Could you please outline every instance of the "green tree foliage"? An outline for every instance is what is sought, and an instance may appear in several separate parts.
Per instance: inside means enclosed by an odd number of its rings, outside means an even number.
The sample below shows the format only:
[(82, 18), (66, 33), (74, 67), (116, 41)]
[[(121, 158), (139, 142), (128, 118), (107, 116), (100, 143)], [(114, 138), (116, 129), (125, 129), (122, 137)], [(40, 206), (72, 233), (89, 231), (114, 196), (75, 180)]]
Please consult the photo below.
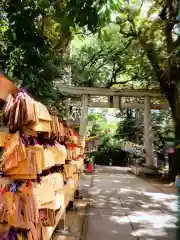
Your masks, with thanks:
[[(165, 143), (168, 142), (173, 142), (174, 140), (174, 130), (170, 110), (152, 110), (152, 128), (154, 139), (154, 146), (157, 151), (160, 147), (161, 149), (163, 148)], [(126, 113), (123, 118), (120, 118), (120, 121), (115, 135), (116, 139), (126, 139), (127, 141), (131, 141), (136, 143), (143, 144), (143, 140), (144, 124), (142, 120), (137, 120), (135, 116), (136, 116), (136, 111), (131, 111), (127, 110)], [(139, 140), (137, 143), (137, 135)]]
[(94, 123), (89, 125), (90, 129), (89, 133), (93, 136), (95, 135), (100, 137), (101, 141), (101, 143), (98, 149), (98, 151), (93, 153), (93, 154), (95, 158), (95, 163), (98, 164), (103, 165), (107, 165), (111, 164), (115, 166), (121, 166), (125, 164), (126, 154), (121, 148), (118, 142), (114, 137), (114, 134), (109, 127), (109, 125), (102, 115), (100, 114), (89, 114), (89, 122), (94, 121), (92, 122)]
[(125, 38), (120, 34), (118, 25), (112, 24), (103, 28), (100, 33), (90, 37), (89, 36), (84, 38), (82, 43), (80, 43), (80, 40), (75, 39), (73, 42), (73, 51), (71, 63), (72, 63), (72, 78), (73, 84), (77, 85), (81, 85), (95, 87), (106, 87), (108, 88), (114, 85), (118, 87), (132, 87), (136, 88), (143, 87), (156, 87), (154, 79), (154, 74), (149, 71), (149, 64), (142, 50), (132, 47), (132, 39)]
[(166, 141), (173, 142), (174, 140), (174, 129), (171, 114), (170, 110), (165, 110), (157, 111), (157, 110), (152, 112), (152, 123), (154, 127), (154, 131), (157, 141)]
[(111, 114), (107, 111), (105, 111), (101, 109), (100, 108), (98, 112), (88, 114), (88, 131), (90, 136), (99, 136), (103, 139), (107, 136), (112, 138), (112, 137), (116, 131), (117, 127), (117, 125), (116, 121), (111, 121), (108, 119), (112, 118)]
[(106, 124), (107, 122), (105, 118), (102, 114), (96, 113), (92, 113), (88, 115), (89, 129), (89, 135), (92, 136), (100, 136), (105, 133), (104, 132), (106, 128)]
[(125, 118), (121, 121), (119, 122), (115, 137), (118, 139), (127, 139), (129, 141), (136, 142), (136, 134), (138, 130), (137, 122), (135, 116), (131, 110), (127, 110), (125, 116)]
[(0, 16), (0, 43), (1, 47), (0, 54), (0, 67), (6, 74), (17, 82), (20, 80), (20, 85), (24, 87), (36, 98), (47, 104), (60, 108), (58, 101), (62, 96), (53, 84), (53, 79), (57, 77), (63, 81), (65, 81), (64, 74), (67, 70), (67, 66), (64, 60), (69, 53), (68, 45), (74, 35), (77, 31), (77, 29), (85, 27), (88, 31), (95, 31), (99, 20), (98, 12), (104, 2), (103, 0), (99, 0), (95, 1), (91, 0), (86, 1), (82, 0), (75, 1), (33, 0), (25, 0), (21, 1), (13, 0), (2, 0), (0, 4), (1, 13)]
[(95, 163), (98, 164), (102, 165), (106, 165), (113, 164), (111, 165), (121, 166), (125, 164), (126, 153), (122, 150), (119, 144), (119, 141), (114, 138), (115, 131), (117, 127), (117, 123), (111, 123), (109, 124), (104, 115), (103, 111), (102, 111), (98, 113), (92, 113), (88, 115), (89, 126), (89, 130), (90, 136), (99, 136), (101, 140), (101, 143), (98, 149), (98, 151), (93, 153), (93, 154), (95, 158)]

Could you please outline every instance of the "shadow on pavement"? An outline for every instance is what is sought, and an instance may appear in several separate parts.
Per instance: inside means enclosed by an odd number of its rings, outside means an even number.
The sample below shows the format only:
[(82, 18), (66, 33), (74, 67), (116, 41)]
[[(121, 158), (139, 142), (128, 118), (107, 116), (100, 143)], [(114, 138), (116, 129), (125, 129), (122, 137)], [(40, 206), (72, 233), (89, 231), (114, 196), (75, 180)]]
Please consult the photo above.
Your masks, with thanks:
[[(88, 202), (91, 205), (88, 213), (88, 231), (86, 240), (117, 240), (137, 240), (171, 240), (176, 239), (176, 202), (177, 200), (176, 195), (163, 193), (150, 184), (130, 174), (128, 174), (127, 169), (123, 168), (99, 167), (92, 176), (84, 176), (83, 184), (84, 188), (88, 188), (89, 197)], [(90, 185), (86, 184), (87, 177), (93, 179), (89, 179)]]

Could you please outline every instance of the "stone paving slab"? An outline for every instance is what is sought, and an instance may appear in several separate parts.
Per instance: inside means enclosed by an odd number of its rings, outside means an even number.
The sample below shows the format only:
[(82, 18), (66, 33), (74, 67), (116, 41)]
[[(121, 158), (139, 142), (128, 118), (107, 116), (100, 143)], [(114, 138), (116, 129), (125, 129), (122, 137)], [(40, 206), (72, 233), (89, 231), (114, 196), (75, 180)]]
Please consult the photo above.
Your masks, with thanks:
[(174, 238), (175, 240), (175, 227), (176, 229), (175, 220), (175, 216), (164, 214), (161, 211), (157, 210), (149, 211), (151, 210), (145, 212), (140, 211), (134, 212), (130, 215), (128, 217), (131, 222), (132, 223), (136, 233), (136, 236), (141, 237), (155, 237), (153, 236), (160, 237), (169, 237), (171, 240), (170, 236), (173, 236), (173, 240)]
[(90, 205), (93, 207), (103, 208), (107, 209), (109, 208), (120, 207), (122, 205), (118, 198), (117, 199), (116, 192), (114, 190), (110, 192), (108, 192), (102, 189), (96, 192), (97, 189), (93, 188), (92, 187), (89, 191), (89, 193), (91, 196), (89, 200), (90, 200)]
[(154, 210), (159, 210), (164, 213), (175, 214), (176, 212), (176, 199), (166, 199), (164, 198), (154, 199), (143, 197), (139, 195), (134, 195), (132, 198), (132, 195), (131, 195), (127, 197), (126, 198), (121, 195), (119, 197), (123, 207), (128, 210), (133, 210), (131, 211), (138, 209), (143, 211)]
[[(89, 213), (88, 214), (88, 229), (87, 240), (97, 239), (100, 240), (119, 240), (120, 238), (126, 240), (136, 240), (136, 237), (135, 237), (131, 235), (132, 229), (129, 223), (128, 218), (125, 223), (121, 223), (117, 221), (117, 216), (113, 214), (111, 209), (90, 209)], [(125, 215), (124, 212), (123, 215)]]
[(152, 229), (150, 234), (148, 235), (147, 233), (141, 234), (145, 236), (140, 236), (139, 235), (138, 240), (177, 240), (175, 239), (179, 240), (180, 238), (176, 238), (176, 233), (174, 232), (167, 231), (169, 232), (162, 231), (158, 230), (160, 231), (154, 231), (156, 230)]

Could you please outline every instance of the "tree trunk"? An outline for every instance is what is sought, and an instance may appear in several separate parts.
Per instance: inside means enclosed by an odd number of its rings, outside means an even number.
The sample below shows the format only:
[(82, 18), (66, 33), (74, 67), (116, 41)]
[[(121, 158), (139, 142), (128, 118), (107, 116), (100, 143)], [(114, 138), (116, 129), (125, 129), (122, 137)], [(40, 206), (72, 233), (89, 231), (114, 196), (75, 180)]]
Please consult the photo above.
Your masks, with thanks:
[[(175, 154), (173, 155), (172, 155), (171, 159), (171, 163), (169, 171), (169, 176), (174, 180), (177, 174), (180, 173), (180, 148), (176, 148), (175, 150)], [(179, 142), (180, 136), (180, 124), (177, 124), (175, 130), (175, 146), (177, 146)]]
[[(173, 83), (168, 83), (170, 82), (169, 79), (172, 79), (172, 76), (165, 77), (167, 78), (163, 79), (160, 79), (160, 82), (161, 88), (165, 94), (170, 106), (174, 124), (175, 136), (175, 140), (174, 142), (175, 146), (176, 146), (180, 144), (180, 102), (179, 100), (180, 96), (179, 91), (177, 85), (171, 81)], [(171, 177), (174, 178), (179, 172), (180, 174), (180, 149), (176, 148), (176, 152), (174, 156), (172, 158), (171, 168), (169, 172)]]
[[(171, 167), (169, 171), (170, 177), (172, 177), (174, 179), (177, 174), (180, 173), (180, 148), (176, 148), (175, 155), (172, 156), (172, 158)], [(177, 109), (177, 105), (175, 105), (172, 110), (172, 115), (175, 111), (176, 115), (176, 116), (173, 116), (173, 118), (176, 117), (176, 119), (176, 120), (175, 120), (174, 121), (175, 137), (175, 146), (177, 147), (180, 143), (180, 123), (179, 119), (180, 115), (180, 105)], [(179, 120), (177, 121), (177, 118)]]

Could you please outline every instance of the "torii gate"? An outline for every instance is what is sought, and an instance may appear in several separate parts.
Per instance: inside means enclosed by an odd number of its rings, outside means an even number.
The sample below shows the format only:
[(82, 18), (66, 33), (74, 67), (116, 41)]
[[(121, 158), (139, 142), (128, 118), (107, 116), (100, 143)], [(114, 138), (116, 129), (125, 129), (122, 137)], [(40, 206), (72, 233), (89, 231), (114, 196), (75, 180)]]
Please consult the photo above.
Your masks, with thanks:
[[(170, 105), (166, 104), (151, 104), (151, 98), (155, 98), (159, 99), (163, 98), (162, 93), (158, 90), (146, 90), (138, 89), (140, 90), (118, 89), (93, 88), (87, 87), (75, 87), (71, 86), (63, 85), (57, 82), (56, 83), (60, 91), (69, 95), (75, 95), (81, 97), (81, 101), (71, 102), (70, 103), (71, 106), (81, 107), (80, 127), (79, 134), (83, 139), (86, 135), (86, 129), (87, 123), (88, 107), (108, 108), (127, 109), (144, 109), (144, 143), (146, 154), (146, 166), (150, 168), (153, 167), (153, 138), (151, 122), (151, 109), (168, 109)], [(121, 103), (121, 97), (139, 97), (144, 98), (144, 103)], [(110, 101), (106, 103), (107, 102), (91, 102), (91, 96), (105, 96), (113, 98), (112, 104)]]

